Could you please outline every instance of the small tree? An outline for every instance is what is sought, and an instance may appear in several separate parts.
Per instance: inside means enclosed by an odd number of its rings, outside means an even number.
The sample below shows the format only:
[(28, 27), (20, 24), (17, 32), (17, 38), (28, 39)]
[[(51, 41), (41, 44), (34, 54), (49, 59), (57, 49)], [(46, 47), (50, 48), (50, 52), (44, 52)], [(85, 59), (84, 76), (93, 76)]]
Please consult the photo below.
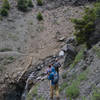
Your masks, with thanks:
[(9, 10), (10, 9), (10, 5), (8, 0), (3, 0), (3, 3), (2, 8), (8, 9)]
[(76, 25), (74, 26), (75, 30), (75, 35), (77, 40), (79, 44), (86, 43), (88, 48), (92, 47), (90, 45), (90, 41), (89, 40), (91, 36), (91, 35), (95, 30), (95, 23), (96, 17), (95, 10), (93, 9), (86, 8), (85, 10), (85, 14), (82, 19), (73, 19), (72, 22)]
[(2, 16), (8, 16), (8, 10), (4, 8), (1, 8), (0, 13)]
[(28, 7), (33, 7), (34, 6), (32, 0), (28, 0)]
[(43, 20), (43, 17), (41, 13), (40, 12), (37, 14), (37, 18), (39, 21)]
[(41, 0), (37, 0), (37, 5), (42, 6), (43, 5), (43, 1)]
[(26, 0), (18, 0), (18, 4), (16, 5), (18, 5), (18, 9), (22, 11), (27, 11), (28, 5), (28, 1)]
[(10, 5), (8, 0), (3, 0), (3, 2), (2, 6), (0, 10), (0, 14), (3, 16), (8, 16), (8, 10), (10, 9)]

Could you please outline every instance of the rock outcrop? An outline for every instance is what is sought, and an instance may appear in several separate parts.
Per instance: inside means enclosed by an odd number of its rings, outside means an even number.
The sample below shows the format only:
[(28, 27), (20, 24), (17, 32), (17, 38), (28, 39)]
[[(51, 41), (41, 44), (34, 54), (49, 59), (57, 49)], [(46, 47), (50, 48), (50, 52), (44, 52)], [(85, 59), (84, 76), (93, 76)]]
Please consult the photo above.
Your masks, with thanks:
[[(74, 59), (75, 59), (75, 61), (76, 61), (77, 57), (79, 59), (77, 63), (74, 63), (74, 61), (74, 60), (73, 60), (71, 64), (73, 63), (75, 64), (74, 65), (72, 69), (71, 65), (68, 66), (70, 67), (64, 68), (66, 69), (61, 68), (60, 73), (60, 80), (59, 84), (60, 88), (60, 98), (61, 100), (65, 100), (67, 96), (67, 99), (73, 98), (71, 99), (76, 100), (84, 100), (83, 98), (87, 99), (88, 100), (93, 100), (90, 98), (94, 98), (93, 91), (94, 93), (95, 89), (99, 89), (100, 87), (100, 65), (99, 67), (100, 63), (100, 43), (98, 43), (98, 44), (94, 46), (94, 47), (89, 50), (84, 49), (85, 51), (81, 54), (83, 55), (79, 55), (81, 49), (82, 51), (83, 47), (82, 49), (81, 47), (79, 51), (77, 55), (74, 49), (75, 56), (76, 55)], [(50, 97), (49, 93), (49, 89), (48, 80), (44, 79), (46, 80), (41, 80), (32, 88), (31, 89), (27, 95), (27, 100), (37, 100), (37, 98), (40, 98), (44, 100), (50, 100), (49, 97)], [(71, 88), (72, 84), (76, 84), (77, 87), (79, 92), (78, 91), (78, 95), (76, 97), (70, 96), (73, 94), (67, 95), (69, 89), (67, 88)], [(63, 62), (67, 59), (64, 60), (64, 58), (60, 58), (62, 59), (58, 60)], [(70, 56), (70, 53), (69, 52), (67, 55), (67, 57), (69, 53)], [(65, 62), (69, 62), (68, 60)], [(63, 67), (63, 63), (61, 63), (62, 65)], [(62, 77), (64, 76), (66, 75), (66, 77)], [(73, 51), (73, 50), (69, 50), (72, 51)], [(65, 55), (67, 52), (66, 50), (66, 52)], [(63, 84), (68, 84), (66, 85)], [(35, 93), (36, 95), (33, 94)], [(80, 57), (81, 56), (83, 57)], [(74, 90), (74, 87), (73, 88)], [(35, 92), (36, 91), (38, 92)], [(33, 95), (35, 96), (32, 96)], [(30, 99), (31, 98), (33, 99)]]

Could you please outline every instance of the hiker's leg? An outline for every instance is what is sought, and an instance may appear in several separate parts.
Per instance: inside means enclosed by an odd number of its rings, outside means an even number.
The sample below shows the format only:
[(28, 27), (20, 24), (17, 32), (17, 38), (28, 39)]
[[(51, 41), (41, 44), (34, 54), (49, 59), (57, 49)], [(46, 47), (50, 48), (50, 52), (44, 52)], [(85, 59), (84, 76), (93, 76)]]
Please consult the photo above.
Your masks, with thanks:
[(51, 84), (50, 89), (50, 98), (53, 98), (53, 86)]
[(48, 83), (49, 87), (51, 86), (51, 81), (50, 79)]
[(58, 99), (59, 95), (59, 88), (57, 83), (56, 85), (56, 96)]

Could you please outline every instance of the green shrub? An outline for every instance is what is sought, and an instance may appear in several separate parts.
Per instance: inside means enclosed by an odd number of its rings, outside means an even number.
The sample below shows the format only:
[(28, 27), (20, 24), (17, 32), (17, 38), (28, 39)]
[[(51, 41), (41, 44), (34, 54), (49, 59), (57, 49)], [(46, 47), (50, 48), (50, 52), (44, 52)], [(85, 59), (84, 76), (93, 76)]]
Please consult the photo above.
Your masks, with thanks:
[(41, 96), (39, 96), (35, 99), (38, 100), (43, 100), (45, 99)]
[(63, 73), (62, 76), (63, 79), (66, 79), (67, 76), (66, 73)]
[(82, 100), (87, 100), (86, 97), (85, 98), (83, 95)]
[(0, 17), (0, 21), (4, 20), (3, 19), (1, 15)]
[(64, 89), (69, 85), (65, 82), (61, 84), (60, 87), (59, 92), (60, 90), (60, 92), (64, 90)]
[(18, 9), (24, 12), (27, 11), (28, 5), (28, 1), (26, 0), (18, 0), (17, 7), (18, 5)]
[(83, 53), (86, 47), (84, 46), (86, 45), (83, 45), (81, 50), (80, 50), (76, 56), (74, 61), (73, 62), (70, 67), (71, 67), (72, 70), (73, 66), (74, 68), (76, 64), (82, 59), (83, 59)]
[(8, 16), (8, 10), (4, 8), (1, 8), (0, 11), (1, 16)]
[(92, 100), (100, 100), (100, 89), (98, 89), (94, 91), (92, 96)]
[(97, 18), (98, 17), (100, 17), (100, 3), (96, 3), (95, 6), (95, 10)]
[(42, 6), (43, 5), (43, 1), (41, 0), (37, 0), (37, 5)]
[(76, 39), (79, 44), (86, 43), (87, 47), (90, 48), (91, 46), (89, 39), (90, 39), (91, 35), (95, 30), (95, 26), (96, 14), (96, 10), (95, 12), (94, 8), (86, 8), (85, 11), (85, 15), (81, 18), (83, 19), (72, 19), (73, 24), (74, 22), (75, 33), (74, 33), (76, 37)]
[(78, 97), (80, 92), (79, 93), (78, 83), (73, 82), (71, 86), (69, 86), (66, 90), (66, 96), (71, 97), (69, 98), (74, 98)]
[(12, 56), (11, 56), (7, 58), (9, 59), (7, 60), (13, 61), (15, 58)]
[(10, 48), (2, 48), (1, 50), (0, 48), (0, 52), (12, 51), (12, 49)]
[(2, 65), (0, 65), (0, 72), (4, 72), (2, 71), (5, 70), (4, 66)]
[(87, 69), (86, 71), (81, 73), (77, 78), (77, 80), (81, 82), (82, 81), (87, 79)]
[(33, 7), (34, 6), (32, 0), (28, 0), (28, 7)]
[(15, 59), (13, 56), (8, 56), (10, 57), (6, 57), (3, 63), (5, 65), (12, 63), (16, 60)]
[(3, 0), (3, 3), (2, 8), (8, 9), (9, 10), (10, 9), (10, 5), (8, 0)]
[(37, 19), (40, 21), (44, 20), (43, 19), (43, 17), (41, 13), (39, 12), (37, 15)]
[(100, 47), (94, 46), (93, 49), (96, 54), (98, 57), (99, 59), (100, 57)]
[(32, 100), (34, 96), (35, 98), (38, 94), (38, 85), (33, 86), (32, 88), (29, 92), (26, 97), (26, 100)]

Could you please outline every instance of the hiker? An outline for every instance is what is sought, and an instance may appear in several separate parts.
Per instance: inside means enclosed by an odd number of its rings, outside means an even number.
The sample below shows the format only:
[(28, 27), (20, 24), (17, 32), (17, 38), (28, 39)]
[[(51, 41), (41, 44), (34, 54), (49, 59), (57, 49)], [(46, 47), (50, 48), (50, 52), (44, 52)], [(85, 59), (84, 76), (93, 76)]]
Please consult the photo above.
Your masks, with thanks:
[[(49, 65), (46, 71), (47, 77), (48, 78), (51, 72), (51, 65)], [(51, 83), (49, 79), (49, 81), (48, 85), (49, 83), (49, 87)]]
[(47, 69), (47, 72), (45, 72), (49, 75), (50, 72), (51, 74), (51, 65), (49, 65)]
[(58, 74), (59, 76), (59, 69), (61, 66), (60, 62), (58, 62), (58, 59), (56, 59), (54, 65), (53, 63), (53, 67), (54, 67)]
[(59, 91), (58, 84), (59, 78), (58, 74), (53, 66), (51, 69), (52, 72), (49, 74), (48, 79), (51, 80), (50, 87), (50, 98), (53, 99), (53, 92), (55, 88), (56, 91), (56, 96), (58, 100), (59, 98)]

